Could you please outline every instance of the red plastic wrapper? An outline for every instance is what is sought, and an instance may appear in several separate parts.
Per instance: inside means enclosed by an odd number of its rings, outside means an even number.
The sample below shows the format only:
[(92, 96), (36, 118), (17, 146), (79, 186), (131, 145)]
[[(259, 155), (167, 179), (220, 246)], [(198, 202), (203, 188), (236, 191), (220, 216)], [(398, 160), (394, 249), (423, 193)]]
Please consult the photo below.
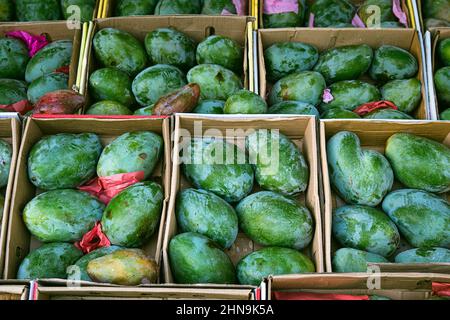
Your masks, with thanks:
[(383, 109), (390, 108), (396, 110), (398, 110), (398, 108), (395, 104), (390, 101), (384, 100), (381, 101), (371, 102), (362, 105), (356, 108), (353, 112), (361, 116), (363, 116), (369, 113), (379, 109)]
[(438, 296), (445, 297), (450, 297), (450, 283), (441, 283), (433, 282), (432, 284), (432, 288), (433, 294)]
[(101, 221), (97, 221), (93, 229), (85, 234), (80, 241), (76, 242), (74, 245), (85, 254), (87, 254), (93, 251), (103, 247), (107, 247), (111, 246), (111, 242), (103, 232), (102, 229)]
[(35, 105), (33, 112), (33, 114), (74, 114), (85, 105), (85, 97), (72, 90), (58, 90), (46, 94), (40, 98), (38, 102)]
[(65, 66), (61, 67), (55, 70), (56, 73), (62, 73), (69, 74), (70, 72), (70, 66)]
[(33, 110), (34, 106), (27, 100), (22, 100), (20, 101), (12, 104), (6, 105), (0, 105), (0, 109), (1, 109), (7, 112), (17, 112), (21, 114), (22, 115), (24, 115), (30, 111)]
[(325, 294), (319, 293), (297, 292), (273, 292), (273, 296), (274, 300), (349, 300), (347, 301), (354, 300), (369, 300), (369, 296), (365, 295), (361, 295), (359, 296), (355, 295), (339, 294)]
[(29, 56), (32, 57), (40, 50), (44, 47), (50, 43), (45, 35), (41, 35), (37, 36), (31, 34), (25, 31), (17, 30), (19, 31), (11, 31), (6, 33), (6, 36), (9, 37), (19, 39), (23, 41), (27, 45), (29, 52)]
[(80, 190), (85, 191), (98, 198), (103, 203), (107, 204), (119, 193), (128, 187), (143, 180), (144, 180), (145, 175), (144, 171), (139, 171), (130, 173), (118, 174), (106, 177), (97, 177), (90, 181), (85, 185), (78, 188)]

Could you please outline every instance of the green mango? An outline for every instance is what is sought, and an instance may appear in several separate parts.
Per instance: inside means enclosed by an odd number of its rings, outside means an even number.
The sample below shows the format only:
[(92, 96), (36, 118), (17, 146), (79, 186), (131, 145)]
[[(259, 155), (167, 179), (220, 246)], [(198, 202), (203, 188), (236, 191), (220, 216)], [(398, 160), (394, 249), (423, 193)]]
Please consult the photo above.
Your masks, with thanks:
[(20, 40), (12, 38), (0, 38), (0, 78), (20, 79), (18, 80), (24, 79), (26, 67), (30, 58), (29, 58), (27, 46)]
[(354, 26), (350, 23), (335, 23), (337, 24), (333, 24), (329, 26), (327, 27), (329, 28), (355, 28), (355, 26)]
[(169, 257), (171, 270), (176, 283), (185, 284), (196, 284), (198, 283), (205, 284), (211, 283), (216, 284), (232, 284), (236, 282), (235, 268), (229, 257), (211, 240), (204, 236), (194, 233), (183, 233), (172, 238), (169, 244)]
[(61, 13), (60, 0), (15, 0), (16, 10), (16, 14), (19, 21), (37, 21), (56, 20), (60, 20), (62, 17)]
[(31, 83), (28, 88), (27, 96), (29, 101), (34, 104), (39, 101), (40, 98), (46, 94), (55, 91), (68, 89), (69, 76), (65, 73), (55, 72), (56, 73), (51, 73), (38, 78)]
[[(6, 186), (8, 182), (11, 165), (12, 157), (12, 149), (10, 145), (10, 144), (5, 141), (0, 139), (0, 188), (2, 188)], [(0, 210), (2, 213), (3, 211), (4, 210)]]
[(132, 84), (132, 90), (137, 101), (142, 106), (147, 106), (155, 103), (163, 96), (181, 88), (186, 85), (185, 76), (181, 70), (171, 65), (158, 64), (144, 70), (136, 76)]
[(25, 80), (30, 83), (42, 76), (55, 72), (58, 69), (62, 67), (69, 66), (71, 61), (73, 45), (71, 40), (58, 40), (60, 41), (55, 41), (49, 44), (36, 53), (30, 60), (27, 65), (25, 73)]
[(445, 145), (430, 139), (407, 133), (396, 133), (387, 140), (385, 154), (392, 166), (397, 180), (407, 187), (420, 189), (436, 193), (442, 193), (450, 190), (450, 149)]
[(431, 19), (425, 19), (424, 21), (425, 27), (426, 29), (441, 28), (450, 27), (450, 21), (441, 20), (437, 19), (429, 18)]
[(159, 0), (159, 1), (155, 9), (155, 15), (166, 15), (187, 14), (200, 14), (202, 7), (202, 0)]
[(304, 157), (298, 147), (287, 137), (281, 133), (260, 129), (246, 138), (246, 148), (251, 160), (254, 165), (256, 179), (260, 186), (264, 189), (280, 193), (284, 195), (294, 195), (303, 192), (307, 189), (309, 180), (309, 167)]
[(450, 121), (450, 108), (447, 109), (440, 114), (440, 120), (449, 121)]
[(158, 28), (147, 34), (145, 40), (145, 48), (152, 64), (163, 64), (172, 65), (182, 70), (186, 71), (195, 66), (195, 59), (196, 45), (195, 41), (185, 34), (172, 28)]
[(266, 246), (275, 246), (286, 247), (299, 250), (308, 246), (312, 239), (314, 231), (314, 221), (308, 209), (294, 200), (271, 191), (262, 191), (253, 194), (245, 198), (237, 205), (236, 210), (239, 220), (239, 225), (242, 230), (250, 239), (259, 244)]
[(319, 117), (319, 112), (316, 107), (308, 103), (303, 102), (299, 101), (282, 101), (270, 107), (267, 112), (269, 114), (290, 114), (309, 115), (313, 115)]
[(103, 231), (112, 244), (132, 248), (137, 248), (142, 246), (147, 242), (157, 229), (160, 220), (162, 207), (164, 196), (162, 187), (158, 184), (154, 182), (144, 182), (135, 184), (127, 188), (114, 197), (108, 205), (105, 210), (102, 220)]
[(273, 86), (268, 99), (269, 105), (273, 105), (283, 101), (290, 100), (305, 102), (316, 106), (320, 103), (326, 84), (325, 80), (320, 73), (312, 71), (305, 71), (294, 73), (281, 79)]
[(381, 100), (381, 95), (379, 90), (373, 85), (363, 81), (355, 80), (347, 80), (334, 83), (329, 87), (333, 100), (329, 102), (321, 102), (320, 109), (324, 112), (334, 108), (339, 108), (351, 111), (364, 104), (367, 103)]
[(102, 68), (93, 72), (89, 78), (89, 93), (95, 101), (109, 100), (118, 102), (127, 107), (129, 107), (136, 103), (131, 88), (133, 83), (127, 73), (116, 68)]
[(159, 0), (118, 0), (116, 4), (115, 11), (115, 16), (131, 16), (146, 15), (150, 15), (154, 14), (155, 8)]
[(389, 163), (381, 153), (373, 150), (362, 150), (359, 138), (356, 134), (346, 131), (341, 131), (328, 140), (327, 147), (327, 157), (331, 184), (345, 201), (350, 204), (355, 204), (371, 206), (375, 206), (379, 204), (387, 193), (391, 190), (394, 179), (394, 175)]
[(231, 96), (243, 88), (240, 78), (233, 72), (219, 65), (209, 64), (202, 64), (193, 68), (188, 72), (187, 77), (189, 83), (197, 83), (201, 89), (201, 99), (223, 100), (226, 101)]
[(83, 253), (72, 244), (66, 243), (51, 243), (49, 244), (45, 244), (36, 250), (27, 255), (21, 263), (18, 270), (17, 279), (30, 280), (56, 278), (66, 279), (67, 276), (66, 271), (69, 266), (82, 257)]
[(426, 18), (433, 18), (443, 20), (449, 22), (450, 22), (450, 18), (448, 13), (450, 12), (450, 1), (448, 0), (428, 0), (422, 2), (423, 6), (422, 5), (423, 15)]
[(417, 248), (404, 251), (399, 254), (395, 257), (395, 262), (398, 263), (450, 263), (450, 250), (445, 248), (440, 248), (436, 247), (434, 248)]
[(287, 76), (292, 73), (311, 70), (317, 62), (319, 58), (318, 49), (311, 45), (299, 42), (281, 42), (279, 43), (275, 43), (264, 51), (264, 57), (266, 70), (268, 79), (273, 82), (277, 81), (282, 78)]
[(230, 248), (235, 241), (238, 233), (238, 218), (233, 207), (219, 197), (212, 193), (204, 190), (189, 189), (185, 189), (177, 196), (176, 215), (181, 232), (194, 232), (205, 236), (212, 240), (223, 249)]
[(417, 108), (421, 101), (421, 82), (415, 78), (404, 80), (394, 80), (387, 83), (381, 88), (381, 92), (383, 100), (387, 100), (393, 102), (398, 108), (402, 112), (407, 113), (411, 113)]
[(266, 247), (250, 254), (243, 258), (237, 265), (237, 275), (238, 279), (241, 284), (259, 286), (264, 278), (273, 275), (283, 275), (292, 274), (311, 273), (315, 272), (315, 267), (313, 262), (305, 255), (293, 249), (276, 247)]
[(90, 107), (88, 109), (85, 113), (89, 115), (130, 115), (134, 113), (130, 110), (130, 109), (118, 102), (114, 101), (104, 100), (106, 101), (100, 101), (94, 104)]
[(327, 83), (333, 83), (345, 80), (356, 80), (369, 70), (373, 57), (373, 52), (370, 46), (364, 44), (362, 45), (351, 45), (338, 47), (329, 49), (321, 53), (318, 61), (313, 70), (322, 74)]
[(4, 22), (13, 21), (15, 16), (15, 12), (14, 1), (12, 0), (0, 0), (0, 22)]
[(406, 120), (410, 120), (414, 119), (413, 117), (409, 115), (398, 110), (390, 109), (391, 108), (387, 108), (385, 109), (379, 109), (371, 112), (363, 116), (363, 118), (368, 119), (393, 119)]
[(206, 114), (223, 114), (224, 110), (225, 102), (220, 100), (203, 100), (199, 102), (199, 103), (194, 109), (191, 113)]
[(326, 111), (321, 115), (321, 119), (360, 119), (361, 117), (357, 114), (349, 110), (341, 108), (331, 108)]
[(440, 41), (437, 50), (438, 56), (441, 62), (444, 66), (450, 66), (450, 38), (447, 38)]
[(398, 249), (400, 242), (400, 235), (396, 226), (385, 213), (372, 207), (356, 205), (347, 205), (334, 210), (333, 215), (332, 229), (335, 237), (343, 247), (349, 247), (377, 254), (386, 257), (390, 256)]
[(333, 258), (332, 263), (334, 272), (343, 273), (363, 272), (367, 272), (368, 263), (388, 263), (389, 261), (385, 258), (377, 254), (367, 252), (355, 249), (349, 248), (341, 248), (335, 252)]
[(201, 14), (206, 15), (221, 15), (223, 12), (225, 10), (232, 14), (237, 14), (236, 8), (232, 0), (203, 0), (203, 7), (201, 13)]
[(45, 192), (32, 199), (25, 207), (23, 211), (23, 219), (30, 232), (39, 240), (43, 242), (74, 242), (80, 240), (84, 234), (92, 229), (97, 221), (101, 219), (104, 208), (104, 204), (86, 192), (70, 189), (63, 189)]
[(249, 194), (253, 188), (254, 174), (251, 165), (246, 162), (245, 153), (239, 149), (236, 145), (225, 142), (221, 140), (206, 139), (194, 139), (185, 148), (183, 154), (183, 169), (185, 175), (196, 188), (206, 190), (212, 192), (221, 197), (228, 202), (235, 202), (239, 201)]
[(0, 104), (12, 104), (27, 99), (27, 84), (23, 81), (11, 79), (0, 79)]
[[(380, 22), (393, 21), (397, 20), (393, 13), (393, 5), (392, 0), (365, 0), (361, 6), (359, 7), (357, 12), (359, 16), (366, 26), (370, 28), (372, 26), (376, 27), (375, 23)], [(378, 13), (379, 15), (375, 21), (370, 18), (374, 18)]]
[(87, 272), (87, 266), (89, 262), (95, 259), (109, 254), (122, 249), (117, 246), (110, 246), (108, 247), (103, 247), (95, 250), (85, 255), (77, 261), (67, 269), (67, 279), (75, 281), (88, 281), (92, 282), (93, 281), (89, 276)]
[(61, 8), (63, 16), (66, 20), (70, 19), (74, 13), (73, 10), (69, 10), (70, 6), (78, 6), (80, 10), (80, 22), (88, 22), (94, 19), (94, 12), (96, 4), (96, 0), (61, 0)]
[(224, 108), (224, 114), (263, 114), (267, 112), (267, 104), (263, 98), (257, 94), (245, 89), (242, 89), (231, 96), (227, 99)]
[(384, 45), (375, 50), (372, 65), (369, 71), (371, 78), (376, 81), (385, 82), (392, 80), (398, 80), (411, 78), (417, 75), (418, 69), (418, 63), (416, 58), (409, 52), (401, 48), (389, 45)]
[(141, 116), (149, 116), (153, 115), (154, 104), (151, 105), (146, 107), (144, 107), (139, 109), (134, 112), (134, 115)]
[(102, 150), (101, 141), (97, 135), (88, 133), (82, 134), (60, 134), (47, 136), (38, 141), (31, 149), (28, 158), (28, 175), (31, 182), (37, 187), (44, 190), (52, 190), (78, 187), (89, 181), (95, 174), (96, 165)]
[(450, 204), (445, 200), (433, 194), (424, 191), (413, 189), (403, 189), (394, 191), (387, 195), (382, 204), (383, 209), (398, 227), (402, 235), (412, 246), (421, 248), (436, 247), (450, 248)]
[(207, 38), (198, 45), (196, 52), (196, 60), (198, 64), (215, 64), (220, 65), (239, 74), (242, 74), (244, 52), (242, 47), (238, 43), (231, 39), (223, 36), (213, 35)]
[(147, 66), (148, 60), (143, 44), (130, 33), (120, 30), (112, 28), (104, 28), (96, 33), (93, 39), (93, 46), (95, 57), (99, 64), (105, 67), (114, 67), (127, 73), (131, 77), (135, 76)]
[(97, 173), (100, 178), (117, 174), (137, 172), (138, 171), (144, 171), (144, 179), (150, 177), (156, 165), (160, 160), (163, 152), (164, 144), (162, 137), (152, 132), (146, 131), (137, 131), (123, 134), (117, 138), (107, 146), (106, 146), (101, 155), (97, 165)]
[(290, 11), (292, 12), (271, 13), (267, 13), (266, 3), (264, 3), (264, 9), (263, 18), (264, 28), (268, 29), (269, 28), (281, 28), (300, 27), (304, 24), (305, 16), (306, 5), (305, 0), (298, 0), (298, 12)]
[(88, 276), (95, 282), (106, 283), (128, 286), (135, 286), (143, 284), (147, 284), (156, 283), (158, 271), (158, 265), (152, 260), (148, 258), (142, 250), (132, 249), (122, 249), (95, 259), (88, 262), (87, 267)]
[(435, 84), (437, 97), (439, 101), (439, 103), (444, 105), (445, 106), (450, 106), (450, 66), (446, 67), (444, 67), (436, 71), (435, 75), (434, 76), (434, 82)]
[(339, 23), (351, 23), (351, 22), (356, 10), (352, 3), (346, 0), (316, 0), (310, 7), (309, 11), (314, 15), (314, 27), (329, 27), (332, 25)]

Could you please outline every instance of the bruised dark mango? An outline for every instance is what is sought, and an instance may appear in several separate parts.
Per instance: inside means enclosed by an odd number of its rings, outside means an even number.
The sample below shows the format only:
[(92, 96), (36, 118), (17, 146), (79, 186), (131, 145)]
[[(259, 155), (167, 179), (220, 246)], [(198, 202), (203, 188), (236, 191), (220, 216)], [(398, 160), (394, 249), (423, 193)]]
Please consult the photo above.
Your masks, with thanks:
[(101, 101), (94, 104), (86, 111), (86, 114), (95, 115), (131, 115), (132, 111), (128, 108), (120, 103), (115, 101), (111, 101), (105, 100), (106, 101)]
[(335, 252), (333, 258), (332, 263), (334, 272), (342, 273), (361, 272), (367, 272), (368, 263), (388, 263), (389, 261), (385, 258), (377, 254), (371, 253), (365, 251), (349, 248), (341, 248)]
[(244, 52), (242, 47), (238, 43), (231, 39), (223, 36), (214, 35), (207, 38), (197, 46), (196, 59), (198, 64), (215, 64), (220, 65), (239, 74), (242, 74)]
[(159, 0), (118, 0), (116, 4), (115, 11), (115, 16), (126, 16), (145, 15), (149, 15), (153, 14), (156, 6)]
[(311, 6), (309, 10), (314, 16), (314, 27), (329, 27), (336, 24), (341, 23), (351, 23), (353, 17), (356, 10), (352, 3), (346, 0), (316, 0)]
[(122, 71), (117, 68), (104, 68), (96, 70), (92, 73), (89, 79), (89, 93), (95, 101), (109, 100), (118, 102), (127, 107), (129, 107), (135, 103), (135, 100), (131, 89), (132, 81), (126, 72)]
[(36, 103), (41, 97), (50, 92), (59, 90), (68, 89), (69, 76), (65, 73), (55, 72), (41, 77), (36, 79), (29, 85), (27, 93), (28, 99), (31, 103)]
[(18, 79), (20, 80), (24, 79), (26, 67), (29, 60), (28, 50), (26, 45), (20, 40), (12, 38), (8, 38), (0, 38), (0, 78)]
[(381, 82), (386, 82), (392, 80), (408, 79), (414, 77), (418, 71), (418, 63), (416, 58), (409, 52), (399, 47), (388, 45), (384, 45), (375, 50), (372, 65), (369, 72), (372, 79)]
[(155, 9), (155, 15), (164, 15), (185, 14), (200, 14), (202, 7), (202, 0), (159, 0), (159, 1)]
[(15, 0), (16, 10), (16, 14), (19, 21), (37, 21), (56, 20), (60, 20), (62, 17), (61, 13), (60, 0)]

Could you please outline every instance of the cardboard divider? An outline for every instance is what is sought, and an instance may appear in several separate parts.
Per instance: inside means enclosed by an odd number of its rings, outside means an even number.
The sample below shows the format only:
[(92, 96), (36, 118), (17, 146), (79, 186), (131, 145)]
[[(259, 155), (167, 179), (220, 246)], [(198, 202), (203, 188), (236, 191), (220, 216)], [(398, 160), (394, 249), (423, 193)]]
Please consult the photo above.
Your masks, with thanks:
[(269, 92), (270, 85), (267, 81), (266, 76), (266, 70), (264, 58), (264, 50), (275, 43), (282, 42), (301, 42), (312, 45), (318, 48), (319, 52), (332, 48), (349, 45), (367, 44), (373, 48), (374, 50), (383, 45), (393, 45), (405, 49), (415, 56), (418, 62), (418, 73), (416, 77), (421, 82), (422, 90), (422, 101), (416, 110), (412, 115), (418, 119), (429, 119), (429, 113), (427, 105), (425, 74), (425, 60), (422, 56), (421, 43), (418, 35), (416, 31), (412, 29), (340, 29), (317, 28), (305, 30), (301, 28), (290, 28), (288, 29), (273, 29), (259, 30), (259, 55), (260, 95), (265, 98)]
[[(315, 221), (315, 230), (313, 239), (310, 245), (302, 252), (309, 256), (316, 265), (316, 272), (324, 272), (323, 259), (321, 216), (319, 194), (319, 184), (318, 171), (319, 165), (316, 130), (316, 122), (314, 117), (300, 116), (204, 116), (189, 114), (180, 114), (175, 116), (173, 160), (171, 192), (163, 246), (163, 253), (164, 277), (166, 283), (174, 283), (170, 265), (168, 249), (170, 241), (178, 232), (175, 210), (177, 193), (182, 190), (191, 186), (187, 180), (180, 171), (179, 161), (181, 130), (187, 130), (193, 138), (199, 135), (210, 136), (212, 131), (221, 133), (223, 137), (231, 138), (230, 142), (241, 146), (246, 136), (250, 134), (252, 129), (278, 129), (295, 143), (301, 150), (309, 165), (310, 175), (308, 189), (295, 198), (308, 208)], [(262, 247), (250, 240), (241, 230), (235, 242), (231, 248), (225, 251), (235, 265), (245, 256)], [(253, 192), (259, 191), (257, 186)], [(201, 123), (201, 129), (198, 128)]]
[[(450, 123), (434, 121), (399, 121), (391, 120), (387, 121), (359, 120), (326, 120), (320, 122), (320, 150), (321, 156), (324, 198), (324, 225), (325, 247), (325, 260), (327, 272), (332, 272), (332, 255), (339, 246), (332, 236), (332, 222), (333, 210), (345, 204), (332, 189), (329, 174), (326, 149), (327, 141), (335, 134), (342, 131), (349, 131), (355, 133), (361, 139), (361, 148), (375, 150), (384, 153), (386, 142), (394, 133), (404, 132), (428, 138), (444, 144), (450, 147)], [(450, 263), (406, 264), (397, 264), (393, 263), (383, 264), (375, 263), (370, 265), (377, 266), (383, 272), (409, 272), (440, 273), (450, 273)], [(391, 258), (401, 252), (413, 248), (402, 238), (399, 249), (393, 254)], [(395, 181), (393, 189), (399, 189), (404, 188), (398, 181)], [(450, 201), (450, 191), (441, 195), (448, 201)]]
[(155, 181), (161, 184), (164, 190), (164, 200), (159, 227), (148, 243), (142, 248), (148, 256), (156, 261), (160, 265), (162, 244), (167, 205), (169, 200), (170, 188), (171, 149), (169, 119), (158, 118), (152, 119), (147, 118), (131, 119), (110, 119), (78, 118), (71, 117), (67, 118), (28, 118), (24, 129), (22, 142), (18, 158), (15, 177), (6, 250), (5, 279), (15, 279), (19, 265), (28, 253), (42, 244), (31, 236), (22, 219), (22, 211), (26, 204), (43, 191), (38, 189), (28, 180), (27, 168), (28, 154), (35, 143), (45, 136), (61, 133), (95, 133), (100, 137), (102, 144), (106, 145), (124, 133), (135, 131), (152, 131), (162, 136), (164, 141), (164, 152), (161, 160), (157, 165), (149, 180)]
[(0, 301), (23, 300), (28, 300), (29, 292), (29, 285), (27, 282), (5, 281), (1, 281), (0, 279)]

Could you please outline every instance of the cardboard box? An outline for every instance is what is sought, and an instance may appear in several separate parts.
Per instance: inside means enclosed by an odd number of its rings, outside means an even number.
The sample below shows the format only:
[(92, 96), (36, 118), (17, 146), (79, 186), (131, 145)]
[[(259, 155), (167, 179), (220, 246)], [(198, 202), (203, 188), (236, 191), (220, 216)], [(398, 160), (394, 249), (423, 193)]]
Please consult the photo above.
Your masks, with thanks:
[(74, 116), (68, 116), (64, 118), (28, 118), (24, 129), (23, 138), (18, 158), (10, 216), (6, 254), (5, 279), (15, 279), (19, 265), (28, 253), (41, 245), (29, 232), (22, 220), (22, 211), (26, 204), (42, 191), (37, 189), (29, 180), (27, 173), (27, 164), (29, 151), (42, 137), (60, 133), (79, 133), (86, 132), (98, 134), (104, 146), (122, 134), (132, 131), (151, 131), (163, 136), (165, 146), (162, 160), (156, 167), (150, 179), (159, 183), (163, 186), (165, 196), (159, 229), (143, 249), (147, 254), (159, 264), (160, 260), (161, 248), (166, 209), (169, 198), (170, 182), (170, 145), (169, 119), (158, 118), (150, 119), (146, 118), (132, 119), (118, 119), (100, 118), (96, 119), (87, 117), (81, 118)]
[[(259, 53), (260, 95), (265, 98), (270, 90), (270, 85), (266, 79), (266, 71), (263, 51), (275, 43), (282, 42), (303, 42), (315, 46), (321, 52), (330, 48), (339, 47), (349, 45), (366, 44), (375, 49), (383, 45), (393, 45), (407, 50), (417, 58), (419, 68), (417, 78), (421, 81), (422, 87), (422, 101), (417, 109), (412, 115), (418, 119), (430, 119), (429, 112), (427, 105), (426, 88), (425, 63), (422, 53), (421, 40), (418, 33), (414, 30), (410, 29), (325, 29), (310, 29), (306, 32), (301, 28), (294, 28), (290, 29), (273, 29), (259, 30)], [(368, 78), (364, 80), (372, 81)]]
[[(310, 245), (302, 252), (309, 256), (315, 264), (317, 272), (323, 272), (322, 235), (319, 194), (318, 159), (316, 128), (316, 122), (314, 117), (302, 116), (207, 116), (188, 114), (180, 114), (175, 116), (174, 146), (173, 152), (174, 158), (172, 172), (171, 193), (163, 247), (164, 275), (166, 283), (174, 283), (169, 260), (168, 249), (170, 241), (178, 232), (175, 211), (177, 193), (191, 186), (180, 171), (180, 166), (176, 165), (180, 149), (181, 130), (188, 130), (192, 136), (198, 137), (197, 124), (201, 122), (201, 134), (208, 135), (207, 130), (212, 129), (218, 129), (225, 136), (227, 129), (241, 129), (241, 133), (236, 131), (229, 142), (243, 143), (246, 135), (250, 134), (249, 129), (278, 129), (296, 143), (301, 150), (309, 165), (310, 177), (308, 189), (295, 198), (309, 209), (315, 221), (315, 230), (314, 237)], [(235, 265), (245, 256), (261, 248), (258, 244), (252, 242), (243, 232), (239, 232), (236, 241), (231, 248), (225, 251)]]
[(29, 286), (27, 282), (0, 281), (0, 301), (21, 300), (28, 300), (29, 290)]
[(0, 212), (0, 280), (3, 273), (5, 258), (5, 249), (7, 234), (9, 219), (9, 212), (13, 189), (15, 169), (20, 146), (21, 132), (21, 122), (16, 118), (0, 118), (0, 139), (10, 144), (12, 149), (12, 155), (8, 183), (5, 187), (0, 190), (5, 199), (3, 212)]
[[(335, 208), (345, 205), (344, 201), (338, 197), (331, 187), (327, 162), (326, 144), (329, 138), (341, 131), (349, 131), (357, 134), (361, 141), (361, 148), (374, 150), (384, 153), (386, 141), (394, 134), (400, 132), (406, 132), (432, 139), (450, 146), (450, 123), (433, 121), (402, 121), (342, 120), (326, 120), (321, 122), (320, 127), (320, 146), (322, 169), (324, 196), (324, 224), (325, 246), (325, 254), (326, 268), (327, 272), (332, 272), (332, 255), (338, 247), (332, 236), (332, 213)], [(428, 264), (380, 264), (376, 263), (371, 265), (379, 266), (383, 272), (399, 272), (450, 273), (450, 263)], [(411, 248), (402, 237), (400, 247), (392, 258), (400, 252)], [(397, 189), (404, 188), (399, 182), (395, 181), (393, 189)], [(450, 192), (441, 195), (450, 201)]]
[(404, 273), (400, 274), (392, 273), (375, 274), (357, 273), (345, 273), (341, 274), (326, 274), (318, 275), (314, 274), (306, 275), (274, 276), (264, 280), (267, 287), (266, 295), (261, 298), (264, 300), (272, 300), (274, 292), (302, 292), (328, 294), (367, 295), (378, 295), (387, 297), (396, 300), (422, 300), (430, 298), (432, 294), (432, 283), (450, 283), (450, 275), (438, 274)]

